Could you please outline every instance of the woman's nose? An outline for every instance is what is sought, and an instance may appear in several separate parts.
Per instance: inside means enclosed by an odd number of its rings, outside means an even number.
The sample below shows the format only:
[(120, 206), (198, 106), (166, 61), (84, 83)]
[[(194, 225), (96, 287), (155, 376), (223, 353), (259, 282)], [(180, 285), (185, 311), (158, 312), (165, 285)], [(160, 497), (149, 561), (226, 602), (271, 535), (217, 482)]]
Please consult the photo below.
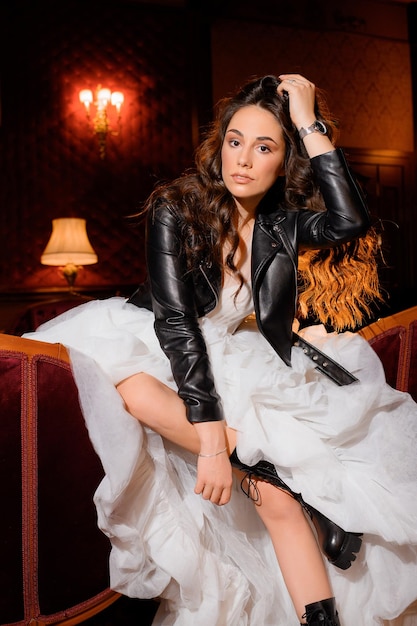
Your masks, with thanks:
[(250, 160), (248, 154), (244, 152), (242, 152), (239, 156), (238, 161), (238, 165), (241, 167), (250, 167)]

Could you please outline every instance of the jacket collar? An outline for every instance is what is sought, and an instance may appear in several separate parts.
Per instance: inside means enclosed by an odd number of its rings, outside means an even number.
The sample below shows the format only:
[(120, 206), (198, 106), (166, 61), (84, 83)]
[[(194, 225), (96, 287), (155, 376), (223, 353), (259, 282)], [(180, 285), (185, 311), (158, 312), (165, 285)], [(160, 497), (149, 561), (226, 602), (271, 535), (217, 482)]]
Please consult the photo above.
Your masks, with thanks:
[(257, 227), (269, 237), (275, 241), (280, 242), (279, 234), (281, 231), (280, 225), (287, 219), (286, 213), (280, 208), (274, 212), (268, 213), (259, 213), (256, 218), (255, 223), (255, 231)]

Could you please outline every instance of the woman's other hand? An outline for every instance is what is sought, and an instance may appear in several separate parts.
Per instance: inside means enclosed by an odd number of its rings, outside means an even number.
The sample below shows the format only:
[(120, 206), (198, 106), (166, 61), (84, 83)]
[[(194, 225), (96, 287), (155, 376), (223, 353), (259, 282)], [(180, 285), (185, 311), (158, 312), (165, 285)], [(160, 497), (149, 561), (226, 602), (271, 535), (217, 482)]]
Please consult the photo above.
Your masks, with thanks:
[(220, 454), (208, 457), (202, 456), (198, 456), (197, 473), (197, 481), (194, 490), (196, 494), (201, 494), (204, 499), (209, 500), (215, 504), (219, 505), (223, 505), (229, 502), (231, 496), (232, 482), (232, 467), (226, 450)]
[(194, 490), (196, 494), (201, 494), (203, 498), (219, 505), (225, 504), (230, 500), (232, 484), (232, 467), (229, 459), (228, 444), (225, 425), (224, 421), (195, 423), (194, 426), (199, 436), (200, 442), (200, 450), (198, 458), (197, 471), (197, 481)]

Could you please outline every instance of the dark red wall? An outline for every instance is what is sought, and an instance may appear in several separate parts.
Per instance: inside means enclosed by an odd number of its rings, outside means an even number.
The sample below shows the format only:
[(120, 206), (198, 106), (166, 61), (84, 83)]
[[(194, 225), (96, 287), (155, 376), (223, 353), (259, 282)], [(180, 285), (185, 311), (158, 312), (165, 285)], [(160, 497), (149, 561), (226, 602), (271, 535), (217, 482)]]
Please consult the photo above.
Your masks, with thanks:
[[(113, 6), (86, 0), (39, 1), (17, 2), (7, 9), (2, 9), (0, 66), (2, 117), (0, 131), (0, 199), (1, 221), (0, 256), (0, 287), (3, 293), (13, 289), (30, 290), (64, 286), (57, 269), (40, 265), (40, 256), (49, 238), (52, 218), (70, 216), (86, 218), (89, 238), (99, 257), (99, 264), (83, 268), (76, 285), (103, 286), (127, 291), (144, 277), (143, 228), (132, 229), (124, 217), (138, 210), (157, 180), (178, 175), (192, 159), (192, 82), (189, 78), (190, 57), (188, 53), (189, 27), (184, 11), (165, 8), (162, 13), (146, 5), (118, 2)], [(120, 136), (109, 136), (106, 160), (100, 160), (97, 142), (89, 127), (78, 94), (81, 88), (95, 89), (99, 83), (125, 93)]]

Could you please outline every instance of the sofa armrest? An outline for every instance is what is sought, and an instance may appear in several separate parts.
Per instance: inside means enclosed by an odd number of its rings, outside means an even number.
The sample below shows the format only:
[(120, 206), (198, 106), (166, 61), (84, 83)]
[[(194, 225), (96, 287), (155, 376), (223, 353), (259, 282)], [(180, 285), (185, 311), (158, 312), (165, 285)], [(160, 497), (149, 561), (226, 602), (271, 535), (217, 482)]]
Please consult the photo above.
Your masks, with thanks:
[(417, 402), (417, 306), (415, 306), (377, 321), (363, 328), (359, 332), (369, 343), (378, 355), (384, 367), (388, 384), (401, 391), (409, 392), (413, 399)]

